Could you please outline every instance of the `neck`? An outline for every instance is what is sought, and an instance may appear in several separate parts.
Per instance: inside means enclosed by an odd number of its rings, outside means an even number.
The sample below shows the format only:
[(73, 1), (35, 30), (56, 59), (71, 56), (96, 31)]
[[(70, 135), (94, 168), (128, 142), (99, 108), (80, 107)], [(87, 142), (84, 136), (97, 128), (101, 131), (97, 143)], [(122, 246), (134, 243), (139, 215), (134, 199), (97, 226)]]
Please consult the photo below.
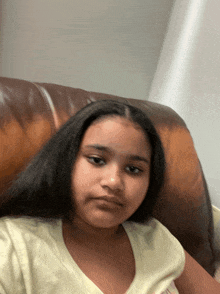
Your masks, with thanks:
[(106, 228), (102, 228), (94, 227), (80, 220), (76, 219), (75, 219), (71, 221), (65, 221), (63, 222), (63, 226), (64, 232), (68, 232), (75, 240), (82, 241), (100, 242), (101, 241), (102, 243), (106, 241), (107, 242), (114, 241), (122, 236), (124, 232), (122, 225), (114, 226), (116, 227)]

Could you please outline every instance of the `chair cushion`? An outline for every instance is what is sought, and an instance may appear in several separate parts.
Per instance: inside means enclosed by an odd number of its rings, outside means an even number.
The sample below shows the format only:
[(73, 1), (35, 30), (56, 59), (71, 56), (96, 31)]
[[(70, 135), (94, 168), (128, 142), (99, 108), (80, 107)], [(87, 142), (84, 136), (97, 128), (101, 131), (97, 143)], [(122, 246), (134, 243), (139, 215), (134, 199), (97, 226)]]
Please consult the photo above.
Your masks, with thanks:
[(73, 115), (84, 106), (93, 101), (101, 99), (109, 99), (125, 101), (140, 108), (147, 113), (153, 122), (161, 138), (163, 144), (167, 166), (165, 178), (165, 184), (160, 194), (160, 198), (154, 210), (154, 217), (161, 221), (177, 238), (183, 246), (210, 274), (214, 276), (213, 224), (212, 211), (208, 191), (202, 170), (190, 133), (182, 119), (170, 108), (153, 102), (124, 98), (105, 94), (90, 92), (79, 89), (52, 84), (36, 83), (16, 79), (0, 78), (0, 88), (1, 96), (0, 113), (1, 117), (0, 124), (0, 193), (4, 192), (9, 186), (15, 175), (23, 169), (27, 163), (40, 149), (55, 132)]

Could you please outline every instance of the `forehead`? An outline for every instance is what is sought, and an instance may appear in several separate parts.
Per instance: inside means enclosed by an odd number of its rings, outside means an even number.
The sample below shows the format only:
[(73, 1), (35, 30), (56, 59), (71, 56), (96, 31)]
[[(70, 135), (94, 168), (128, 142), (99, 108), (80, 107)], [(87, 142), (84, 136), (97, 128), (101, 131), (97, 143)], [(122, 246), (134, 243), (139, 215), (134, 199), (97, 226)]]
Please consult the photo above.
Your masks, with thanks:
[(145, 133), (140, 126), (122, 117), (116, 116), (114, 117), (108, 117), (94, 122), (86, 131), (81, 144), (81, 148), (84, 148), (89, 145), (99, 145), (108, 147), (116, 152), (123, 153), (131, 153), (143, 156), (148, 156), (151, 152), (151, 146), (148, 138)]

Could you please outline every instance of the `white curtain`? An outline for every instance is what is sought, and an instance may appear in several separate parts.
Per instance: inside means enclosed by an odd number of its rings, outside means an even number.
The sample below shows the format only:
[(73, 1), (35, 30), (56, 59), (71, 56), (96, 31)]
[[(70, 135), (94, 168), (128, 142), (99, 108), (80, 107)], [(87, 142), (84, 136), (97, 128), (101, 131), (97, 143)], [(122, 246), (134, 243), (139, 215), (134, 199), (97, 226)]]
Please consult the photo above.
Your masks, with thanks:
[(149, 100), (169, 106), (177, 112), (185, 121), (192, 135), (208, 184), (212, 200), (214, 204), (220, 207), (220, 0), (176, 0), (174, 4), (166, 37), (163, 46), (157, 68), (151, 88)]

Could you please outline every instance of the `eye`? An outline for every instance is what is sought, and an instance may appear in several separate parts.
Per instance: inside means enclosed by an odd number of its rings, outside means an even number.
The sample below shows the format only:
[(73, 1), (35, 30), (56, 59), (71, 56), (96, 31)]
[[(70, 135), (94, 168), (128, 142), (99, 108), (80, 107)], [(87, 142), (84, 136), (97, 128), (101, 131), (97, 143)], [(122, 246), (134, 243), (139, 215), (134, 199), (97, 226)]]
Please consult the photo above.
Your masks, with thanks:
[(126, 170), (130, 173), (135, 175), (139, 174), (143, 172), (142, 170), (134, 166), (129, 166), (125, 168), (127, 169)]
[(105, 163), (105, 162), (102, 158), (95, 156), (90, 156), (89, 158), (88, 156), (88, 161), (93, 164), (99, 166), (106, 164)]

